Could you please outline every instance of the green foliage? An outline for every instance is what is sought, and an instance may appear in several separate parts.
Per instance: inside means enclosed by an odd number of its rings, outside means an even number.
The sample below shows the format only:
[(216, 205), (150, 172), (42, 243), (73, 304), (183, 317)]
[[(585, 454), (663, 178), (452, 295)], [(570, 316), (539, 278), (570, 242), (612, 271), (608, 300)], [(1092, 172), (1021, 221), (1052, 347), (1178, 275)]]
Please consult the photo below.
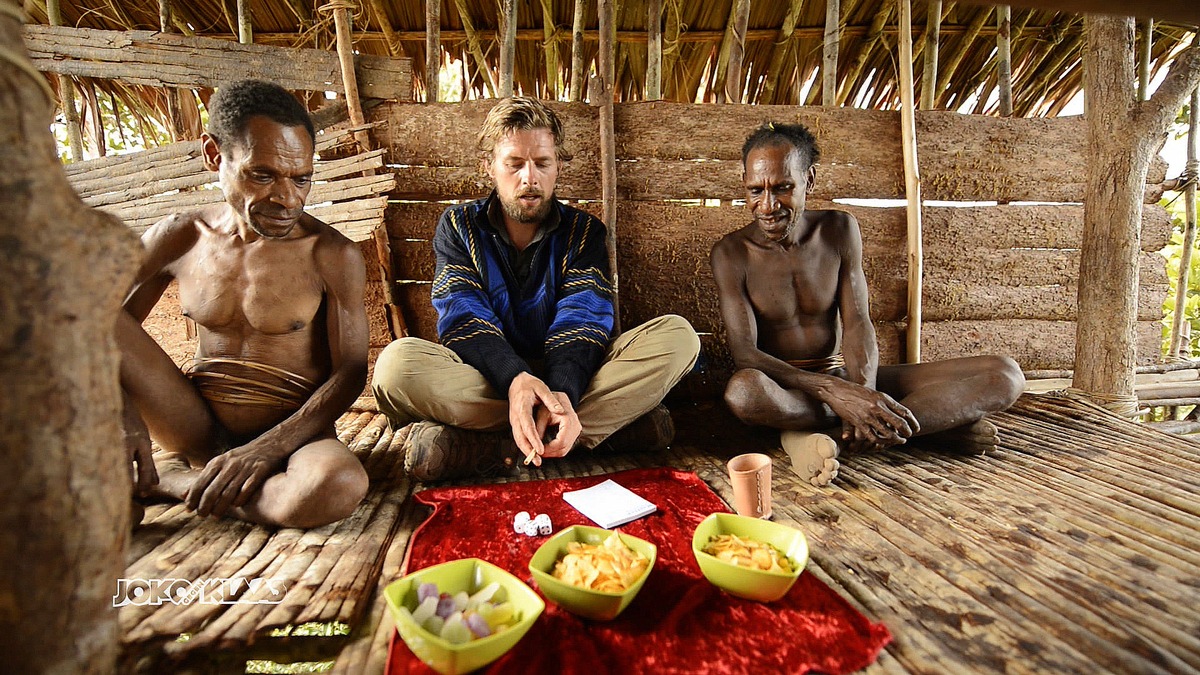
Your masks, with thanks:
[[(1165, 198), (1159, 203), (1167, 208), (1171, 215), (1172, 233), (1168, 245), (1159, 253), (1167, 259), (1167, 272), (1170, 290), (1163, 304), (1164, 315), (1162, 334), (1162, 348), (1164, 356), (1168, 352), (1171, 339), (1171, 327), (1174, 320), (1179, 271), (1182, 255), (1183, 230), (1185, 225), (1183, 199), (1170, 200)], [(1189, 354), (1200, 355), (1200, 252), (1193, 251), (1190, 259), (1187, 291), (1184, 297), (1183, 317), (1185, 323), (1190, 326)]]

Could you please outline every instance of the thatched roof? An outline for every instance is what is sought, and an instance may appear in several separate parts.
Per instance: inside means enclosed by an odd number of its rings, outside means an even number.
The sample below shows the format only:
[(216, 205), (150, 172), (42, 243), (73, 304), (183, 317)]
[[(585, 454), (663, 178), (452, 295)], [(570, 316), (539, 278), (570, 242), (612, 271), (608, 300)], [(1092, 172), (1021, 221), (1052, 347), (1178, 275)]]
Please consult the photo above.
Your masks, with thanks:
[[(744, 60), (745, 102), (775, 104), (821, 104), (820, 75), (826, 3), (795, 0), (751, 0)], [(1056, 115), (1081, 87), (1082, 16), (1075, 14), (1012, 8), (1013, 114), (1024, 116)], [(723, 45), (728, 44), (734, 0), (663, 0), (663, 97), (674, 101), (712, 101), (724, 83)], [(899, 106), (896, 61), (897, 18), (895, 0), (841, 0), (842, 33), (838, 66), (838, 102), (847, 106), (894, 109)], [(987, 114), (997, 112), (996, 7), (944, 1), (941, 23), (937, 107)], [(514, 78), (516, 90), (540, 96), (564, 98), (569, 78), (574, 0), (518, 0), (518, 33)], [(424, 99), (425, 41), (425, 2), (417, 0), (355, 0), (354, 39), (360, 52), (412, 57), (417, 100)], [(326, 0), (248, 0), (256, 43), (333, 49), (334, 29), (331, 14), (318, 8)], [(472, 96), (487, 96), (489, 91), (469, 53), (462, 12), (466, 11), (493, 77), (499, 63), (500, 1), (444, 0), (440, 19), (442, 47), (448, 59), (460, 60), (469, 71)], [(647, 0), (616, 0), (616, 88), (619, 100), (641, 100), (646, 76)], [(118, 30), (159, 29), (158, 4), (148, 0), (62, 1), (63, 25)], [(235, 0), (171, 0), (175, 31), (236, 40), (238, 25)], [(1154, 25), (1151, 74), (1166, 67), (1177, 50), (1192, 39), (1194, 28), (1160, 22)], [(914, 66), (918, 95), (922, 88), (927, 2), (913, 2)], [(584, 48), (585, 70), (591, 70), (598, 50), (595, 0), (588, 7)], [(47, 23), (44, 0), (25, 3), (34, 22)], [(102, 83), (102, 88), (124, 98), (133, 94)]]

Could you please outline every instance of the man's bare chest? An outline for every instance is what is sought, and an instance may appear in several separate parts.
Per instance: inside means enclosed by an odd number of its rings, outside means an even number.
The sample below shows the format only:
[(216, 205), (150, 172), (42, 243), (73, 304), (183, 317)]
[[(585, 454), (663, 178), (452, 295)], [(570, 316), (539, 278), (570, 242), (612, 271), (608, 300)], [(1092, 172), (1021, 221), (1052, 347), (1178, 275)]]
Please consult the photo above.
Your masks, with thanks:
[(805, 315), (812, 316), (825, 314), (833, 308), (836, 302), (840, 269), (837, 256), (817, 255), (787, 255), (776, 252), (767, 252), (763, 255), (750, 256), (746, 279), (746, 286), (750, 301), (759, 317), (769, 321), (790, 321)]
[(200, 246), (181, 261), (177, 275), (183, 312), (205, 328), (220, 333), (283, 335), (300, 331), (311, 325), (323, 301), (323, 284), (312, 261), (311, 249), (300, 246), (282, 246), (273, 241), (280, 248)]

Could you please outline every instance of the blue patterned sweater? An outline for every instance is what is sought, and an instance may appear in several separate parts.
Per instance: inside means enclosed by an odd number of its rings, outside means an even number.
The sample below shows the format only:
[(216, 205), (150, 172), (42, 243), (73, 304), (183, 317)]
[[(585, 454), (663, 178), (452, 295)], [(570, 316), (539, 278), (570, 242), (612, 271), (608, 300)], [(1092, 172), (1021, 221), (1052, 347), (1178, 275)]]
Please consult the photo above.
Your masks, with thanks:
[(575, 406), (601, 363), (613, 330), (614, 312), (603, 222), (595, 217), (555, 200), (551, 208), (557, 209), (558, 225), (529, 246), (534, 248), (530, 270), (523, 285), (514, 274), (507, 251), (512, 248), (487, 221), (489, 205), (496, 195), (446, 209), (440, 219), (433, 239), (436, 264), (431, 300), (438, 315), (437, 330), (442, 344), (456, 353), (464, 362), (478, 369), (501, 396), (505, 396), (513, 379), (522, 372), (532, 372), (527, 360), (543, 360), (545, 381), (550, 390), (564, 392)]

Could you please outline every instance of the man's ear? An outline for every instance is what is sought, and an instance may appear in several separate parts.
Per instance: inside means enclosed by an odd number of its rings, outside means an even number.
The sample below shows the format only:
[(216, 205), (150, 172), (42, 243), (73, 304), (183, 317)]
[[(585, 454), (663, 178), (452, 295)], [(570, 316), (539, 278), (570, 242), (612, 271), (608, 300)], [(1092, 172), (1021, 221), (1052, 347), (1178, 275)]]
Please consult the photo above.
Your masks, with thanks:
[(807, 184), (806, 193), (812, 193), (815, 187), (816, 171), (816, 165), (814, 164), (809, 167), (807, 174)]
[(221, 159), (221, 155), (219, 147), (215, 139), (206, 132), (201, 134), (201, 147), (203, 162), (206, 169), (215, 172), (219, 170)]

